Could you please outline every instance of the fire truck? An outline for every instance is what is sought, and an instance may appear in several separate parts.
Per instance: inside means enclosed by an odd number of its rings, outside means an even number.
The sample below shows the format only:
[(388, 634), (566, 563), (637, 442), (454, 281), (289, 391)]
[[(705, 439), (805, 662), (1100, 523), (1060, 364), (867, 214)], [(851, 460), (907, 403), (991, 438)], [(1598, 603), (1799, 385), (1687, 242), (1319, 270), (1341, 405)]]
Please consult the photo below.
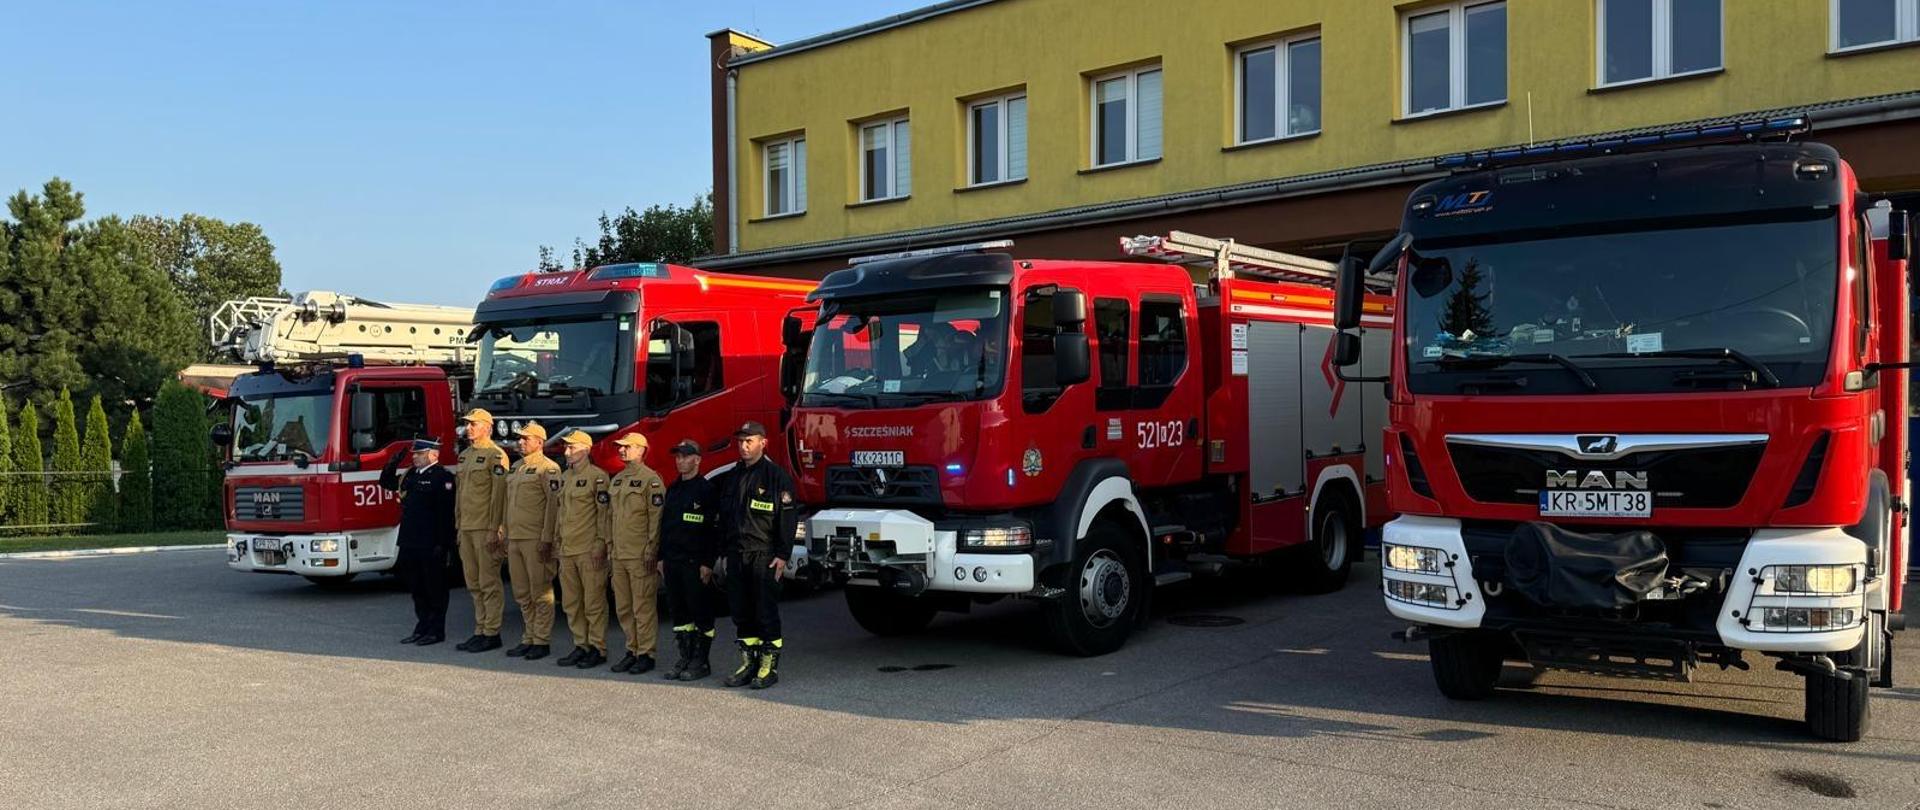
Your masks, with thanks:
[(473, 310), (451, 307), (390, 304), (314, 290), (286, 299), (257, 297), (227, 302), (211, 317), (210, 337), (219, 353), (256, 365), (226, 385), (223, 400), (232, 412), (229, 421), (216, 427), (212, 436), (226, 458), (224, 497), (229, 566), (237, 570), (300, 575), (324, 587), (340, 586), (360, 574), (390, 570), (397, 555), (398, 502), (377, 484), (382, 466), (416, 437), (435, 437), (451, 448), (460, 387), (470, 382), (473, 352), (467, 341)]
[[(1366, 529), (1385, 517), (1381, 448), (1366, 439), (1385, 423), (1384, 401), (1335, 378), (1331, 364), (1333, 264), (1178, 232), (1122, 241), (1125, 252), (1165, 262), (1016, 260), (1007, 241), (872, 257), (829, 275), (808, 299), (820, 305), (814, 329), (788, 337), (806, 356), (791, 428), (801, 501), (820, 508), (804, 523), (813, 549), (844, 582), (851, 615), (866, 629), (882, 636), (919, 630), (937, 613), (1013, 596), (1038, 601), (1050, 635), (1069, 653), (1094, 656), (1117, 649), (1146, 618), (1153, 589), (1240, 560), (1281, 557), (1288, 574), (1313, 591), (1342, 586)], [(1370, 318), (1389, 323), (1388, 299), (1376, 296)], [(1385, 358), (1384, 330), (1373, 354)]]
[[(1338, 293), (1338, 325), (1361, 327), (1366, 285), (1384, 281), (1397, 292), (1388, 378), (1390, 423), (1384, 435), (1393, 521), (1383, 529), (1383, 591), (1390, 614), (1411, 623), (1404, 638), (1426, 641), (1439, 691), (1456, 700), (1489, 698), (1505, 662), (1625, 677), (1689, 680), (1699, 666), (1745, 669), (1761, 655), (1805, 679), (1804, 720), (1815, 737), (1857, 741), (1868, 727), (1868, 687), (1892, 685), (1892, 632), (1900, 627), (1910, 496), (1906, 454), (1909, 223), (1907, 214), (1869, 202), (1843, 158), (1827, 145), (1792, 142), (1808, 122), (1783, 118), (1443, 158), (1454, 173), (1418, 188), (1407, 202), (1400, 234), (1370, 262), (1346, 260)], [(1338, 363), (1363, 359), (1362, 337), (1348, 332), (1335, 343)]]

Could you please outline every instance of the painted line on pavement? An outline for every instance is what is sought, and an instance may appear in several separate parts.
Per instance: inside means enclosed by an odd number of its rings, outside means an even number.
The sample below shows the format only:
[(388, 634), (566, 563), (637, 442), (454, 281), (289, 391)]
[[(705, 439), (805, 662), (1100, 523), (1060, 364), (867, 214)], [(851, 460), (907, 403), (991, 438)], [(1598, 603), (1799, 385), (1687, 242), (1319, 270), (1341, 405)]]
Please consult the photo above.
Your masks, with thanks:
[(0, 553), (0, 559), (54, 559), (131, 554), (168, 551), (178, 551), (224, 549), (226, 544), (147, 546), (91, 549), (58, 550), (4, 553)]

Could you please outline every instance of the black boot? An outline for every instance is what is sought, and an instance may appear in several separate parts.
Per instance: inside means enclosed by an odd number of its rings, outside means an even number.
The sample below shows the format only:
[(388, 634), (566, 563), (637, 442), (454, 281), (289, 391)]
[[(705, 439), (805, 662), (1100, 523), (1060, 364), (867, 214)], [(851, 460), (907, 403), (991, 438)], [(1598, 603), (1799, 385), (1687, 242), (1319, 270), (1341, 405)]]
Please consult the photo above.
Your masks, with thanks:
[(639, 654), (634, 657), (633, 662), (628, 669), (627, 673), (633, 675), (641, 675), (652, 671), (656, 668), (656, 663), (653, 657), (647, 654)]
[(630, 652), (610, 669), (616, 673), (625, 673), (636, 663), (637, 659), (636, 654)]
[(531, 661), (542, 659), (550, 654), (550, 646), (546, 644), (538, 644), (534, 645), (529, 645), (525, 653), (521, 656), (524, 660)]
[(470, 651), (476, 646), (481, 643), (484, 637), (476, 633), (464, 641), (456, 645), (455, 649), (462, 651)]
[(758, 669), (750, 684), (751, 688), (756, 690), (768, 688), (778, 683), (778, 676), (777, 669), (781, 655), (781, 647), (768, 645), (761, 653)]
[(506, 656), (511, 657), (520, 657), (525, 655), (533, 645), (524, 642), (507, 650)]
[(741, 653), (741, 662), (737, 670), (723, 681), (723, 687), (734, 688), (749, 684), (755, 675), (759, 664), (759, 657), (761, 653), (760, 645), (756, 644), (750, 645), (743, 642), (737, 642)]
[(690, 665), (692, 649), (692, 633), (684, 630), (675, 630), (675, 644), (678, 657), (671, 667), (664, 672), (662, 678), (668, 680), (679, 680), (681, 674), (685, 672)]
[(499, 649), (502, 645), (502, 641), (498, 635), (486, 635), (477, 637), (480, 639), (467, 648), (467, 652), (476, 653), (487, 652), (492, 650)]
[(588, 648), (581, 646), (576, 646), (575, 648), (556, 662), (557, 666), (566, 667), (576, 666), (579, 662), (587, 656)]
[(693, 681), (702, 679), (711, 675), (710, 653), (713, 637), (698, 631), (689, 634), (692, 645), (689, 666), (677, 676), (679, 681)]
[(589, 669), (598, 667), (606, 663), (606, 658), (603, 652), (596, 648), (588, 648), (586, 654), (574, 665), (580, 669)]

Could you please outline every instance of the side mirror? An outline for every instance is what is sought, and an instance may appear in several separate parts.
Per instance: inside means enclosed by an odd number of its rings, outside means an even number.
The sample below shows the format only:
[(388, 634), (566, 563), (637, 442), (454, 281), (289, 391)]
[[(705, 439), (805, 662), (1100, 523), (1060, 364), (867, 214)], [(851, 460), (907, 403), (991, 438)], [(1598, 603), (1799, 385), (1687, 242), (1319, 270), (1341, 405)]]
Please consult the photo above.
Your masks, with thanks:
[(350, 430), (356, 433), (373, 431), (375, 424), (375, 394), (368, 392), (356, 391), (350, 395), (349, 406), (349, 422)]
[(1407, 251), (1411, 244), (1413, 238), (1409, 234), (1402, 232), (1397, 235), (1378, 251), (1366, 267), (1366, 271), (1370, 276), (1384, 273), (1391, 269), (1398, 261), (1401, 255)]
[(1891, 260), (1904, 261), (1912, 258), (1912, 217), (1908, 211), (1898, 209), (1889, 212), (1888, 221), (1888, 255)]
[(1057, 383), (1063, 387), (1085, 382), (1091, 378), (1091, 357), (1088, 336), (1083, 332), (1063, 332), (1053, 336), (1054, 345)]
[(1061, 289), (1054, 293), (1052, 302), (1054, 321), (1058, 326), (1074, 326), (1085, 323), (1087, 319), (1087, 307), (1085, 294), (1078, 290)]
[(1339, 261), (1335, 287), (1334, 324), (1336, 330), (1343, 331), (1358, 328), (1361, 322), (1365, 293), (1365, 267), (1357, 257), (1346, 255)]
[(212, 444), (219, 448), (224, 449), (230, 447), (234, 439), (234, 431), (230, 424), (224, 423), (217, 423), (211, 428), (209, 437)]
[(1360, 362), (1362, 349), (1360, 337), (1352, 332), (1342, 331), (1334, 334), (1333, 365), (1337, 367), (1346, 368), (1356, 365)]
[(795, 401), (799, 394), (804, 373), (804, 362), (806, 355), (803, 350), (791, 349), (780, 358), (779, 383), (783, 398), (789, 403)]

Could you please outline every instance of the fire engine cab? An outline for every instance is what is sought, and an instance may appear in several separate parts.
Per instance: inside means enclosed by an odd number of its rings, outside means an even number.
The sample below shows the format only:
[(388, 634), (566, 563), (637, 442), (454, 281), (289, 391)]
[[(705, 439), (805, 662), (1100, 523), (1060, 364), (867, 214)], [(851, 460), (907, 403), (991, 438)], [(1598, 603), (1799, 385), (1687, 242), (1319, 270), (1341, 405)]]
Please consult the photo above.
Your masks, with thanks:
[[(846, 599), (857, 622), (878, 635), (917, 631), (940, 611), (1011, 596), (1040, 601), (1050, 632), (1068, 652), (1092, 656), (1116, 649), (1145, 618), (1152, 589), (1239, 560), (1280, 557), (1292, 577), (1311, 590), (1332, 590), (1343, 585), (1365, 529), (1384, 520), (1381, 448), (1369, 440), (1384, 422), (1384, 400), (1334, 378), (1330, 358), (1333, 264), (1186, 234), (1124, 240), (1125, 251), (1162, 262), (1026, 260), (1009, 255), (1010, 241), (861, 259), (827, 277), (808, 299), (819, 304), (817, 326), (789, 339), (806, 357), (791, 429), (801, 500), (820, 509), (805, 523), (812, 547), (847, 584)], [(1388, 324), (1388, 301), (1377, 297), (1371, 318)], [(1373, 355), (1385, 361), (1384, 331)]]

